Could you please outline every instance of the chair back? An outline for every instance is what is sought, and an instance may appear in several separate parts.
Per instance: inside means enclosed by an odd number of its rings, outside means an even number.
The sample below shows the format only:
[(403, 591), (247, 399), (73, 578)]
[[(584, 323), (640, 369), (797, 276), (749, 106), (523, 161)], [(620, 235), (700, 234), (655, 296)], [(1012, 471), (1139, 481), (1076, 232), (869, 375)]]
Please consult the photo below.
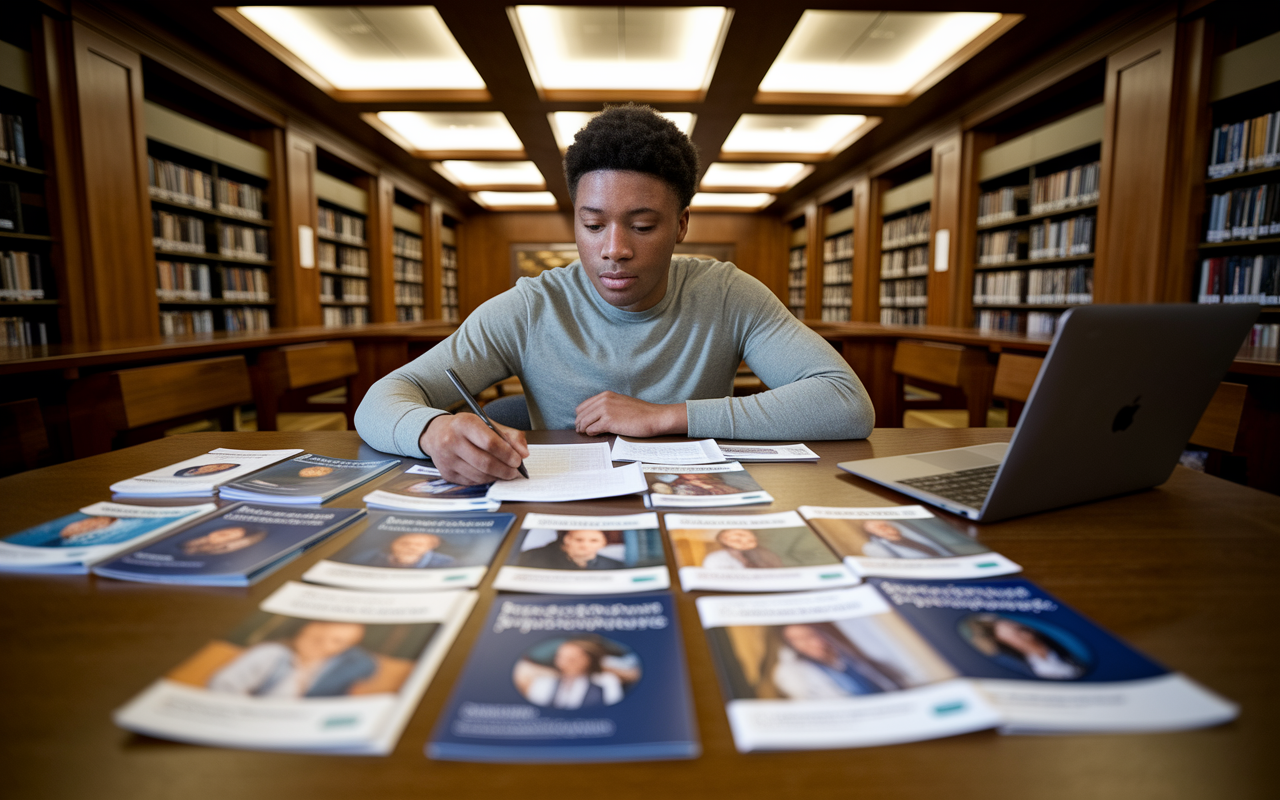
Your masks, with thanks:
[(1195, 445), (1229, 453), (1234, 452), (1248, 392), (1248, 385), (1224, 382), (1219, 386), (1190, 438), (1190, 443)]

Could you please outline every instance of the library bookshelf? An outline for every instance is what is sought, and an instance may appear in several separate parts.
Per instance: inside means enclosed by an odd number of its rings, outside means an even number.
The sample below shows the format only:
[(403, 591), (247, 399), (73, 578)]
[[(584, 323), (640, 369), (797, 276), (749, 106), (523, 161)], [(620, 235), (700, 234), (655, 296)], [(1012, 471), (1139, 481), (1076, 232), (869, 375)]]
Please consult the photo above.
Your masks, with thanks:
[(879, 289), (879, 321), (884, 324), (923, 325), (927, 320), (931, 211), (934, 186), (932, 173), (908, 178), (885, 176), (879, 177), (883, 190), (880, 194)]
[(854, 214), (852, 191), (844, 193), (827, 203), (823, 214), (822, 269), (822, 287), (820, 320), (830, 322), (848, 321), (852, 320), (854, 253)]
[(441, 214), (439, 232), (439, 265), (439, 287), (440, 319), (449, 323), (457, 323), (461, 320), (459, 297), (459, 271), (458, 231), (461, 223), (457, 218), (449, 214)]
[(319, 301), (322, 309), (322, 323), (326, 328), (370, 323), (370, 252), (367, 226), (369, 207), (368, 191), (332, 173), (341, 170), (335, 165), (330, 172), (325, 170), (326, 161), (320, 161), (321, 166), (313, 177), (317, 201), (317, 267), (320, 279)]
[(787, 222), (788, 237), (787, 302), (788, 308), (794, 316), (801, 319), (805, 317), (807, 290), (807, 233), (804, 215), (800, 215)]
[(425, 319), (425, 287), (423, 221), (424, 206), (398, 190), (392, 208), (393, 238), (392, 248), (395, 316), (396, 321), (421, 321)]

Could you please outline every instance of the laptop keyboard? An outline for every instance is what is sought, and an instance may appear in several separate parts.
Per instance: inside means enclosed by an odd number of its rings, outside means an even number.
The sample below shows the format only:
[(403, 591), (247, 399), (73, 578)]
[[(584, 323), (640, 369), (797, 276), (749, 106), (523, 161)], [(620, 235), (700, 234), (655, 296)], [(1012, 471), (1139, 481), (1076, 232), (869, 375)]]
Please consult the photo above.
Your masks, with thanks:
[(976, 509), (981, 509), (1000, 465), (995, 465), (963, 470), (937, 475), (918, 478), (898, 480), (898, 483), (917, 489), (922, 490)]

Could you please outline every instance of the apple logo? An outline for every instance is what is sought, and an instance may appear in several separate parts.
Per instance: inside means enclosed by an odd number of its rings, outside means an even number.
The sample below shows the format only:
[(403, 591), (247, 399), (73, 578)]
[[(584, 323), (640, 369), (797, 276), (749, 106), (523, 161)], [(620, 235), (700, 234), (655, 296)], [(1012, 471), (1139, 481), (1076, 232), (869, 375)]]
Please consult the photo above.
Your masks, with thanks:
[(1135, 415), (1139, 409), (1140, 395), (1134, 399), (1132, 404), (1122, 407), (1117, 413), (1112, 424), (1112, 429), (1113, 433), (1123, 431), (1129, 428), (1133, 421)]

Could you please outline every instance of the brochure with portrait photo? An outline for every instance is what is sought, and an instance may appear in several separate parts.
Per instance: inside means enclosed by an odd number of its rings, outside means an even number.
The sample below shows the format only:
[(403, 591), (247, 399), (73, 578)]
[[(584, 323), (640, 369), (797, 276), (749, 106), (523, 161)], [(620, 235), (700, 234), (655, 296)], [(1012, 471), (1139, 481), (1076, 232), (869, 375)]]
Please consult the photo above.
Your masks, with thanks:
[(644, 496), (646, 506), (652, 508), (704, 508), (773, 503), (773, 497), (762, 489), (741, 464), (733, 463), (702, 465), (696, 467), (646, 464), (642, 466), (650, 492)]
[(501, 505), (500, 501), (488, 499), (486, 495), (491, 484), (467, 486), (452, 483), (440, 477), (437, 472), (434, 476), (415, 472), (412, 468), (401, 475), (386, 482), (361, 499), (371, 508), (427, 512), (495, 512)]
[(269, 596), (257, 611), (226, 636), (210, 642), (113, 714), (115, 723), (122, 728), (150, 736), (198, 744), (247, 749), (389, 755), (436, 670), (475, 603), (474, 591), (415, 593), (360, 593), (290, 582)]
[(795, 511), (774, 514), (702, 515), (666, 513), (664, 521), (677, 565), (681, 586), (686, 591), (701, 589), (744, 592), (798, 591), (855, 585), (860, 581), (805, 523)]
[(505, 565), (498, 572), (493, 585), (498, 590), (580, 595), (640, 592), (669, 588), (670, 581), (656, 513), (647, 513), (619, 516), (594, 516), (526, 514), (521, 530), (513, 543)]
[(224, 485), (220, 490), (220, 496), (227, 499), (290, 504), (320, 504), (374, 478), (400, 464), (399, 459), (377, 460), (347, 460), (312, 454), (307, 454), (277, 465), (249, 478)]
[(392, 511), (369, 511), (366, 529), (344, 548), (313, 566), (302, 577), (307, 581), (360, 590), (395, 591), (415, 591), (478, 587), (515, 518), (514, 514), (459, 514), (439, 515)]
[(302, 449), (264, 450), (240, 450), (219, 448), (202, 455), (110, 485), (110, 491), (119, 496), (153, 497), (212, 496), (220, 485), (237, 479), (282, 460), (301, 453)]
[(672, 595), (664, 591), (641, 595), (615, 595), (586, 599), (574, 596), (498, 595), (464, 669), (426, 747), (432, 759), (508, 763), (568, 763), (682, 759), (697, 757), (699, 749), (682, 641)]
[(857, 575), (930, 579), (967, 579), (999, 576), (1021, 572), (1021, 567), (1006, 557), (991, 550), (922, 506), (853, 508), (801, 506), (799, 512), (828, 544), (845, 559), (846, 563)]
[(98, 575), (123, 580), (157, 583), (216, 586), (244, 586), (252, 584), (365, 514), (365, 509), (339, 508), (304, 509), (295, 507), (236, 503), (161, 540), (94, 567), (93, 572)]
[(145, 506), (107, 502), (99, 502), (62, 517), (4, 537), (0, 541), (0, 571), (51, 574), (85, 574), (92, 566), (129, 549), (160, 538), (187, 523), (216, 510), (217, 506), (212, 503), (189, 506)]

